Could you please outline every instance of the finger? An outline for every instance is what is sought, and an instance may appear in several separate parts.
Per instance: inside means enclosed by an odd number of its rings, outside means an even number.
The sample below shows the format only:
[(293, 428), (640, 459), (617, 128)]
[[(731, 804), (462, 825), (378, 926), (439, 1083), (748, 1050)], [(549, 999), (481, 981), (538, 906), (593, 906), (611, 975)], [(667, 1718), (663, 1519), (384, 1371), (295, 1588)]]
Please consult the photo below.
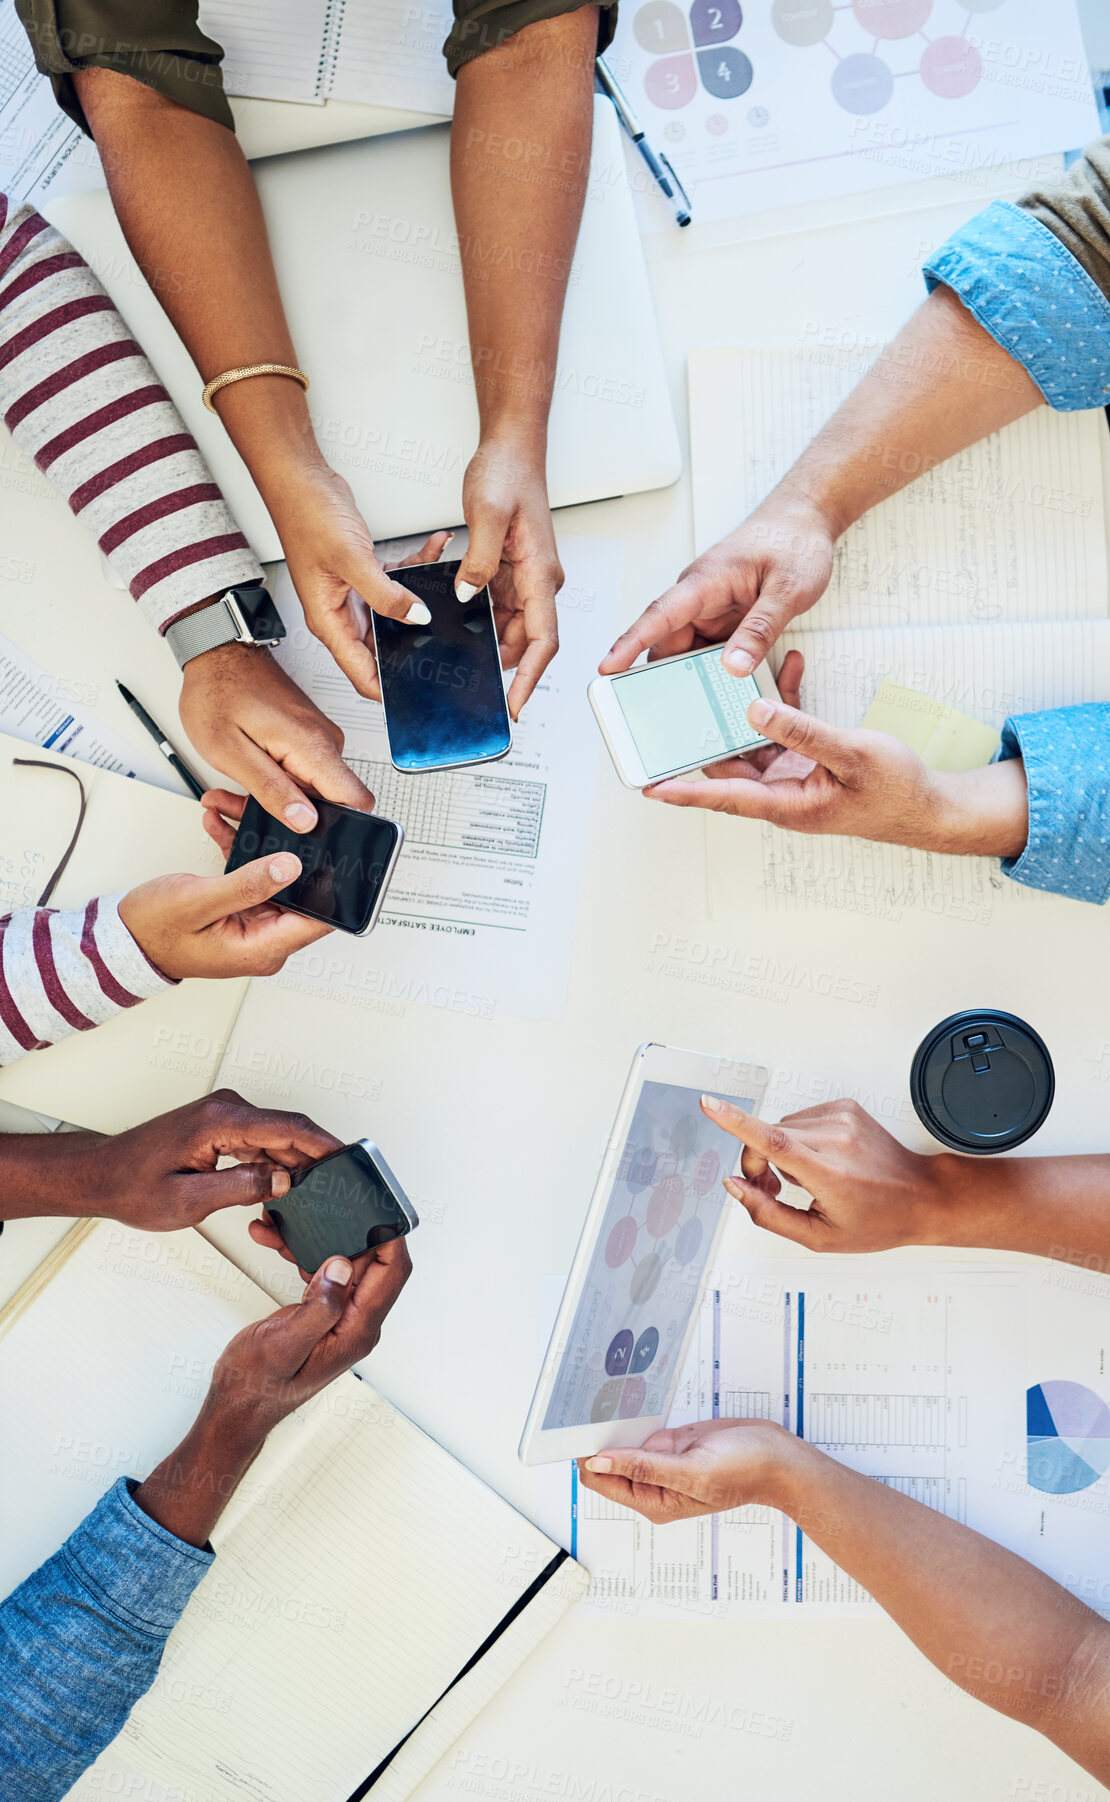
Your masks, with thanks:
[(215, 1091), (195, 1108), (194, 1149), (207, 1149), (222, 1155), (244, 1155), (251, 1150), (262, 1150), (269, 1157), (283, 1164), (294, 1166), (323, 1157), (340, 1148), (342, 1142), (302, 1113), (257, 1107), (227, 1089)]
[(812, 1210), (794, 1207), (775, 1198), (757, 1183), (731, 1177), (724, 1179), (724, 1187), (747, 1211), (754, 1224), (795, 1243), (816, 1250), (823, 1241), (822, 1224)]
[(450, 529), (432, 534), (419, 549), (411, 553), (398, 563), (387, 565), (387, 570), (437, 562), (446, 546), (453, 538), (455, 534)]
[(235, 831), (215, 810), (207, 808), (202, 812), (202, 823), (204, 831), (212, 838), (226, 859), (230, 854), (235, 838)]
[(824, 767), (841, 779), (857, 781), (863, 748), (857, 732), (839, 730), (794, 707), (776, 703), (763, 696), (751, 703), (747, 711), (748, 720), (764, 737)]
[(794, 708), (801, 708), (801, 685), (805, 666), (803, 652), (792, 648), (786, 655), (780, 668), (776, 684), (781, 700), (787, 705)]
[(487, 502), (467, 521), (470, 533), (468, 547), (456, 575), (455, 592), (460, 602), (468, 602), (494, 579), (500, 565), (503, 546), (511, 518), (511, 511), (506, 507), (495, 506)]
[(236, 767), (228, 773), (241, 783), (267, 812), (299, 833), (310, 831), (317, 823), (317, 810), (298, 782), (262, 748), (244, 734), (239, 732), (234, 762)]
[(278, 1228), (273, 1224), (268, 1215), (264, 1215), (261, 1219), (253, 1220), (248, 1224), (248, 1233), (254, 1242), (268, 1250), (274, 1251), (291, 1263), (295, 1262), (293, 1255), (285, 1243)]
[(512, 720), (517, 721), (525, 703), (534, 691), (541, 677), (557, 653), (559, 644), (557, 628), (553, 627), (529, 643), (521, 658), (507, 696), (507, 703)]
[(290, 734), (290, 748), (286, 755), (297, 779), (315, 794), (325, 799), (366, 812), (373, 811), (375, 796), (343, 759), (340, 749), (323, 729), (309, 732), (298, 732), (295, 742)]
[(201, 797), (201, 806), (216, 812), (227, 820), (238, 822), (246, 808), (247, 796), (226, 789), (219, 788), (207, 790)]
[(702, 1095), (701, 1106), (707, 1116), (745, 1146), (787, 1175), (796, 1170), (800, 1175), (817, 1178), (822, 1170), (819, 1161), (812, 1157), (806, 1147), (779, 1123), (765, 1121), (712, 1095)]
[(230, 946), (225, 949), (229, 963), (234, 963), (239, 951), (242, 974), (264, 976), (277, 974), (292, 955), (333, 932), (331, 925), (288, 911), (277, 911), (272, 918), (249, 918), (241, 947)]
[(195, 877), (191, 879), (191, 893), (189, 899), (181, 904), (180, 923), (197, 930), (265, 902), (300, 876), (302, 867), (300, 859), (293, 852), (280, 852), (247, 863), (228, 874), (213, 878)]
[(380, 691), (377, 662), (372, 648), (359, 633), (348, 611), (335, 612), (329, 609), (310, 624), (315, 635), (331, 654), (336, 664), (358, 693), (365, 698), (380, 699)]
[(629, 669), (640, 654), (676, 633), (688, 632), (692, 642), (694, 621), (704, 617), (707, 609), (713, 606), (704, 579), (684, 576), (649, 605), (630, 628), (621, 634), (599, 665), (599, 671), (605, 675)]
[(283, 1196), (289, 1190), (290, 1180), (287, 1170), (264, 1161), (238, 1164), (226, 1169), (176, 1174), (171, 1180), (174, 1197), (183, 1219), (202, 1221), (214, 1212), (232, 1207), (245, 1206), (256, 1207), (260, 1204)]
[(641, 791), (645, 798), (680, 807), (690, 807), (778, 824), (786, 823), (790, 813), (793, 794), (787, 795), (784, 790), (796, 791), (800, 786), (800, 782), (766, 782), (738, 776), (723, 780), (694, 780), (671, 778), (652, 784)]
[(264, 1342), (275, 1367), (273, 1374), (290, 1377), (298, 1371), (322, 1339), (340, 1323), (348, 1300), (352, 1269), (349, 1259), (334, 1255), (312, 1276), (300, 1301), (270, 1317), (270, 1332)]
[(796, 615), (810, 606), (815, 598), (812, 587), (798, 581), (796, 573), (775, 570), (761, 585), (757, 598), (731, 635), (723, 651), (724, 664), (729, 673), (739, 676), (747, 675), (764, 660), (784, 629)]
[(670, 1496), (697, 1501), (696, 1472), (689, 1459), (681, 1455), (657, 1451), (648, 1452), (645, 1448), (613, 1448), (585, 1459), (585, 1470), (593, 1474), (625, 1479), (632, 1487), (634, 1493), (645, 1488), (659, 1492), (660, 1499)]

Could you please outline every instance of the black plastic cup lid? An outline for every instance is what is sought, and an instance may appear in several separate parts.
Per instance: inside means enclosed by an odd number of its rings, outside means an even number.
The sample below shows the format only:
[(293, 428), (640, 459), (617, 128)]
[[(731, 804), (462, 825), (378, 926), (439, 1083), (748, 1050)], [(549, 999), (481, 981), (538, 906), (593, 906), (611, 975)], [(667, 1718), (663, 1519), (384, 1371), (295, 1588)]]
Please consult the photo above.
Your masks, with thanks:
[(1055, 1084), (1053, 1064), (1044, 1042), (1028, 1024), (1008, 1013), (987, 1008), (956, 1013), (942, 1021), (927, 1034), (914, 1055), (910, 1079), (911, 1098), (917, 1115), (932, 1135), (951, 1148), (965, 1153), (990, 1154), (1019, 1145), (1037, 1131), (1051, 1110)]

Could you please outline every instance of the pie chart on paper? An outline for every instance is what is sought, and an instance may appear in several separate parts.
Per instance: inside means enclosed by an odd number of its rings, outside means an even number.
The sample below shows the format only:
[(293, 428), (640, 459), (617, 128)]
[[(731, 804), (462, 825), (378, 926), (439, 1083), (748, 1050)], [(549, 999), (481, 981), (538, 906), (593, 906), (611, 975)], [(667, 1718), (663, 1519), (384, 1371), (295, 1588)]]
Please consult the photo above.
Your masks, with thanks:
[(1092, 1486), (1110, 1467), (1110, 1408), (1092, 1389), (1068, 1380), (1050, 1380), (1034, 1386), (1027, 1391), (1027, 1479), (1030, 1486), (1048, 1494), (1073, 1494)]

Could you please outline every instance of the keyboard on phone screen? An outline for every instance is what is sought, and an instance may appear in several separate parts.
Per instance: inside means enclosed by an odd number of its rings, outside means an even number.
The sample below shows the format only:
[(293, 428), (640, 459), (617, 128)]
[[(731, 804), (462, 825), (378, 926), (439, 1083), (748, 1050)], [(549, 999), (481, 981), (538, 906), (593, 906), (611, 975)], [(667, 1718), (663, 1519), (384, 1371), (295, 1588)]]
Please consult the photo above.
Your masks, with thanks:
[(751, 727), (746, 717), (747, 708), (759, 693), (753, 677), (735, 677), (726, 672), (718, 655), (702, 657), (700, 668), (703, 682), (708, 691), (711, 702), (720, 719), (728, 742), (739, 747), (756, 741), (760, 735)]

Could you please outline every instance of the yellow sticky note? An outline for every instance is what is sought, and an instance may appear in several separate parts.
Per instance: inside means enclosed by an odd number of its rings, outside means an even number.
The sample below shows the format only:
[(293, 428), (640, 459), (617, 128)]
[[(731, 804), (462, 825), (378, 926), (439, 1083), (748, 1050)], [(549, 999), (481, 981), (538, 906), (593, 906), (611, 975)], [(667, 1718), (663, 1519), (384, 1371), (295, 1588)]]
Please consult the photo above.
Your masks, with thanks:
[(887, 733), (912, 748), (929, 768), (940, 771), (959, 771), (980, 767), (990, 762), (1000, 744), (1000, 732), (926, 695), (883, 678), (862, 723), (864, 728)]

